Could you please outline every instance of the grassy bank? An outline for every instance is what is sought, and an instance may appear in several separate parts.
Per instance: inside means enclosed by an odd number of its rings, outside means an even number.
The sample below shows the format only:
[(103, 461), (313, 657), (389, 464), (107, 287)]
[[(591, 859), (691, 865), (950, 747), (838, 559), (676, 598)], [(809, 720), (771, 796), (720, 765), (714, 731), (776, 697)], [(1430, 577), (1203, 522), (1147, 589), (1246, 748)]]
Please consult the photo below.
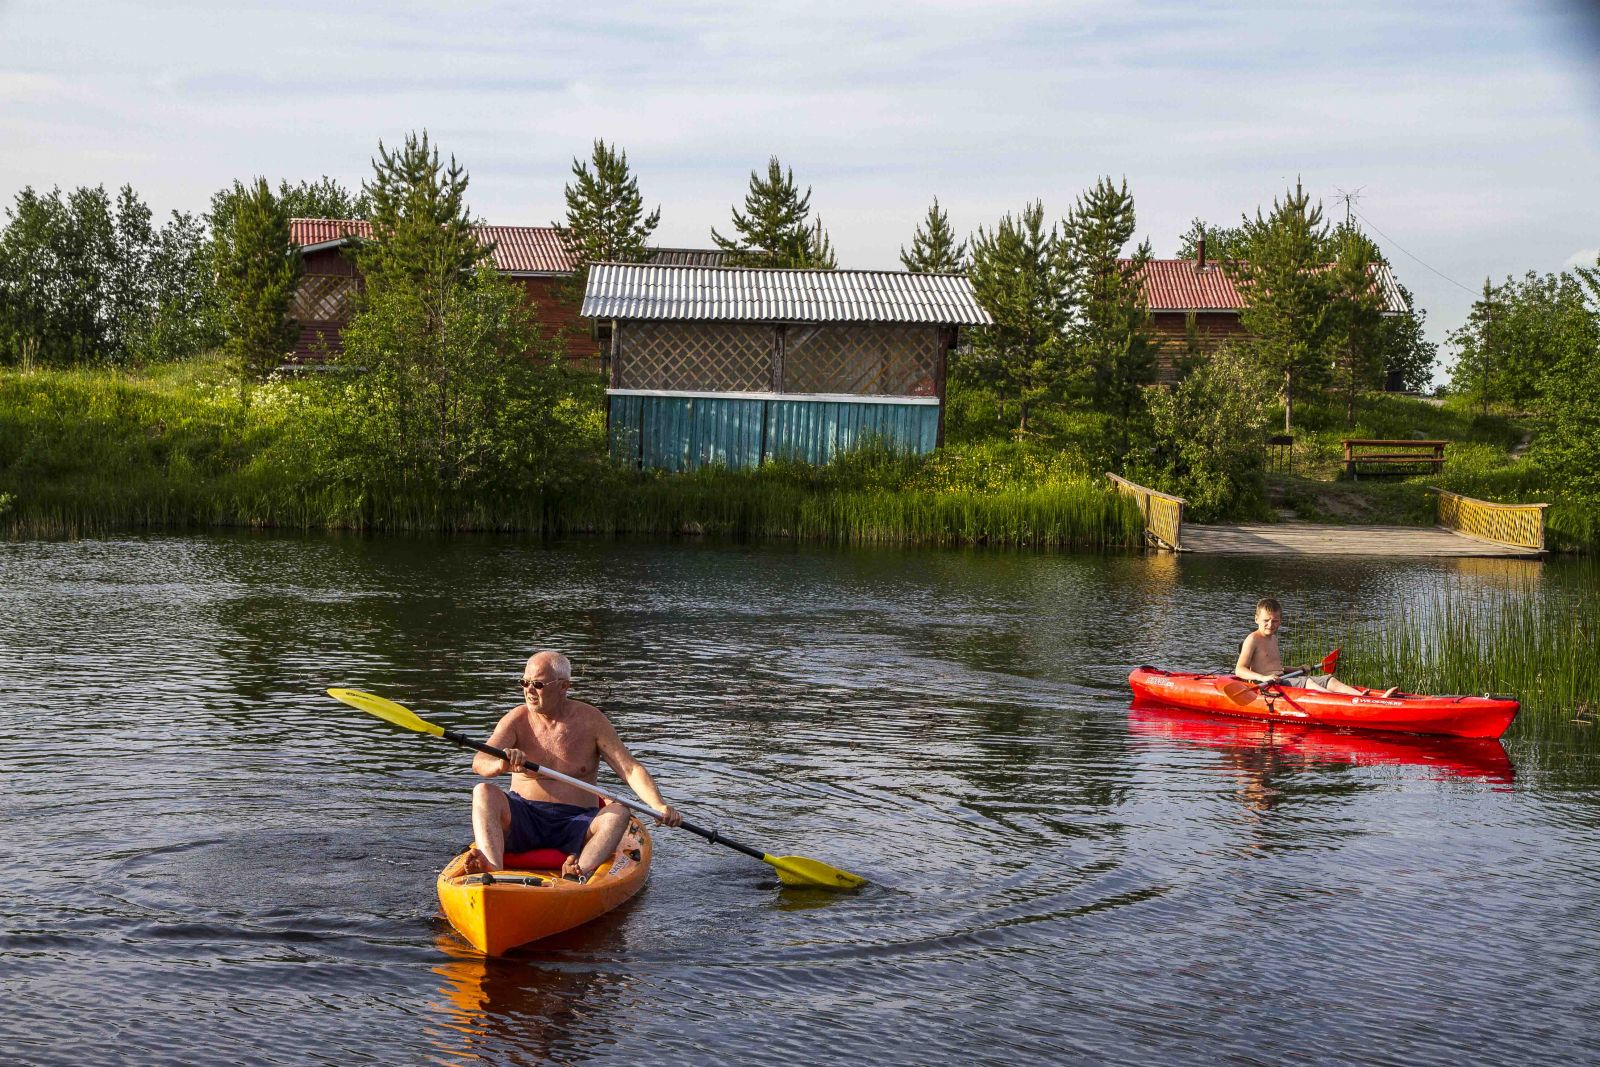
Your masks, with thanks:
[(1490, 591), (1443, 590), (1376, 625), (1344, 620), (1313, 620), (1296, 635), (1292, 659), (1319, 659), (1329, 648), (1342, 648), (1339, 676), (1353, 684), (1376, 686), (1399, 684), (1409, 691), (1465, 694), (1510, 693), (1522, 700), (1525, 714), (1555, 720), (1593, 716), (1600, 708), (1600, 601), (1600, 572), (1589, 570), (1564, 589), (1502, 588)]
[[(1394, 394), (1373, 394), (1362, 398), (1354, 425), (1345, 425), (1343, 408), (1308, 403), (1297, 407), (1292, 471), (1275, 470), (1269, 477), (1269, 499), (1281, 517), (1314, 522), (1431, 525), (1436, 517), (1436, 499), (1428, 487), (1436, 486), (1469, 496), (1501, 503), (1543, 502), (1552, 505), (1546, 512), (1547, 541), (1554, 550), (1591, 552), (1600, 547), (1600, 511), (1563, 495), (1537, 466), (1522, 457), (1538, 426), (1528, 417), (1504, 411), (1483, 412), (1463, 398), (1452, 397), (1440, 403)], [(1444, 468), (1436, 474), (1366, 475), (1351, 481), (1344, 474), (1341, 441), (1348, 438), (1449, 440)]]
[[(674, 475), (621, 471), (604, 462), (598, 422), (580, 444), (581, 463), (534, 491), (490, 492), (448, 499), (403, 490), (377, 494), (350, 483), (330, 457), (311, 444), (316, 392), (305, 384), (283, 383), (258, 390), (244, 403), (221, 365), (202, 361), (131, 374), (106, 371), (0, 372), (0, 528), (12, 536), (75, 536), (128, 528), (230, 526), (396, 530), (499, 530), (557, 534), (782, 537), (841, 543), (980, 544), (1096, 548), (1137, 546), (1142, 534), (1136, 510), (1070, 457), (1006, 443), (976, 443), (924, 458), (867, 450), (823, 468), (777, 463), (749, 473), (714, 470)], [(579, 402), (600, 403), (599, 386), (586, 380), (574, 384)]]

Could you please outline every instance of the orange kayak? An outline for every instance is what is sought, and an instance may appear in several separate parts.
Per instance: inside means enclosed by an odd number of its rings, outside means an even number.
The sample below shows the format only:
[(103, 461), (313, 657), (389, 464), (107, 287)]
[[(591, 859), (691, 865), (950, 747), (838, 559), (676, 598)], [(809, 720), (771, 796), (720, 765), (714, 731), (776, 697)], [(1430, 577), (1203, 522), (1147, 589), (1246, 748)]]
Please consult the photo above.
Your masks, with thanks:
[(552, 854), (555, 865), (503, 870), (487, 876), (465, 873), (466, 851), (451, 860), (437, 877), (437, 891), (443, 910), (457, 932), (480, 951), (492, 956), (587, 923), (626, 902), (644, 886), (652, 858), (652, 841), (637, 819), (632, 820), (616, 852), (583, 885), (560, 878), (558, 857)]

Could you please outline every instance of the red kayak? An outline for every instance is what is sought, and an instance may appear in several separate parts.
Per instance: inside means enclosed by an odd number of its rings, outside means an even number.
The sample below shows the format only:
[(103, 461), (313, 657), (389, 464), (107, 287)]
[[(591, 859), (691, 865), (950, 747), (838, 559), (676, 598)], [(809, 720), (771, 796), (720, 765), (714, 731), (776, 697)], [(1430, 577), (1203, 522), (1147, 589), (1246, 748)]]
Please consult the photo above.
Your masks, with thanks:
[(1136, 696), (1175, 707), (1237, 717), (1298, 722), (1336, 727), (1474, 738), (1499, 738), (1518, 714), (1519, 701), (1505, 696), (1433, 696), (1403, 693), (1384, 698), (1377, 689), (1357, 694), (1338, 694), (1278, 685), (1259, 686), (1228, 674), (1202, 674), (1166, 671), (1142, 665), (1130, 673), (1129, 682)]

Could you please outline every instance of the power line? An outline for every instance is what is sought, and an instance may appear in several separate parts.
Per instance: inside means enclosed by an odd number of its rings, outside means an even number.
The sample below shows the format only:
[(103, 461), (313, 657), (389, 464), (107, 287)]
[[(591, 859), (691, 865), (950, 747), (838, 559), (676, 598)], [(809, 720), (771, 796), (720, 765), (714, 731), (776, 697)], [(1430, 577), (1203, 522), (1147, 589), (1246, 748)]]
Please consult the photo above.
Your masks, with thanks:
[(1469, 287), (1444, 274), (1401, 246), (1357, 210), (1353, 213), (1395, 248), (1442, 279), (1472, 295), (1478, 295), (1478, 290)]

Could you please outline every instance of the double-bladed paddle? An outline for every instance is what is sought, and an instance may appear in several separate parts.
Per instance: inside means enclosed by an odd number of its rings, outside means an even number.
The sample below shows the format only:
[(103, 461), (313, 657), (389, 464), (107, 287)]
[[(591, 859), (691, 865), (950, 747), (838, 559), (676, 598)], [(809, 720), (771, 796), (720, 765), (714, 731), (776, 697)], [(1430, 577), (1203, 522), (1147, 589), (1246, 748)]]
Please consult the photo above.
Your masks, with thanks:
[(1240, 706), (1248, 705), (1269, 688), (1286, 679), (1295, 677), (1315, 671), (1325, 674), (1333, 673), (1337, 665), (1341, 649), (1335, 649), (1321, 660), (1318, 664), (1299, 667), (1281, 674), (1277, 679), (1260, 683), (1253, 683), (1237, 680), (1225, 683), (1221, 686), (1221, 690), (1226, 697)]
[[(721, 844), (772, 866), (784, 884), (839, 889), (856, 889), (868, 884), (868, 879), (807, 857), (769, 855), (684, 820), (679, 827), (716, 844)], [(408, 730), (441, 737), (460, 746), (473, 749), (500, 759), (506, 759), (506, 751), (473, 740), (459, 733), (426, 721), (404, 706), (375, 694), (344, 688), (329, 688), (327, 693), (337, 700)], [(538, 764), (524, 763), (523, 773), (542, 775), (571, 785), (593, 795), (622, 804), (638, 812), (658, 817), (661, 813), (638, 801), (617, 795), (599, 787)]]

